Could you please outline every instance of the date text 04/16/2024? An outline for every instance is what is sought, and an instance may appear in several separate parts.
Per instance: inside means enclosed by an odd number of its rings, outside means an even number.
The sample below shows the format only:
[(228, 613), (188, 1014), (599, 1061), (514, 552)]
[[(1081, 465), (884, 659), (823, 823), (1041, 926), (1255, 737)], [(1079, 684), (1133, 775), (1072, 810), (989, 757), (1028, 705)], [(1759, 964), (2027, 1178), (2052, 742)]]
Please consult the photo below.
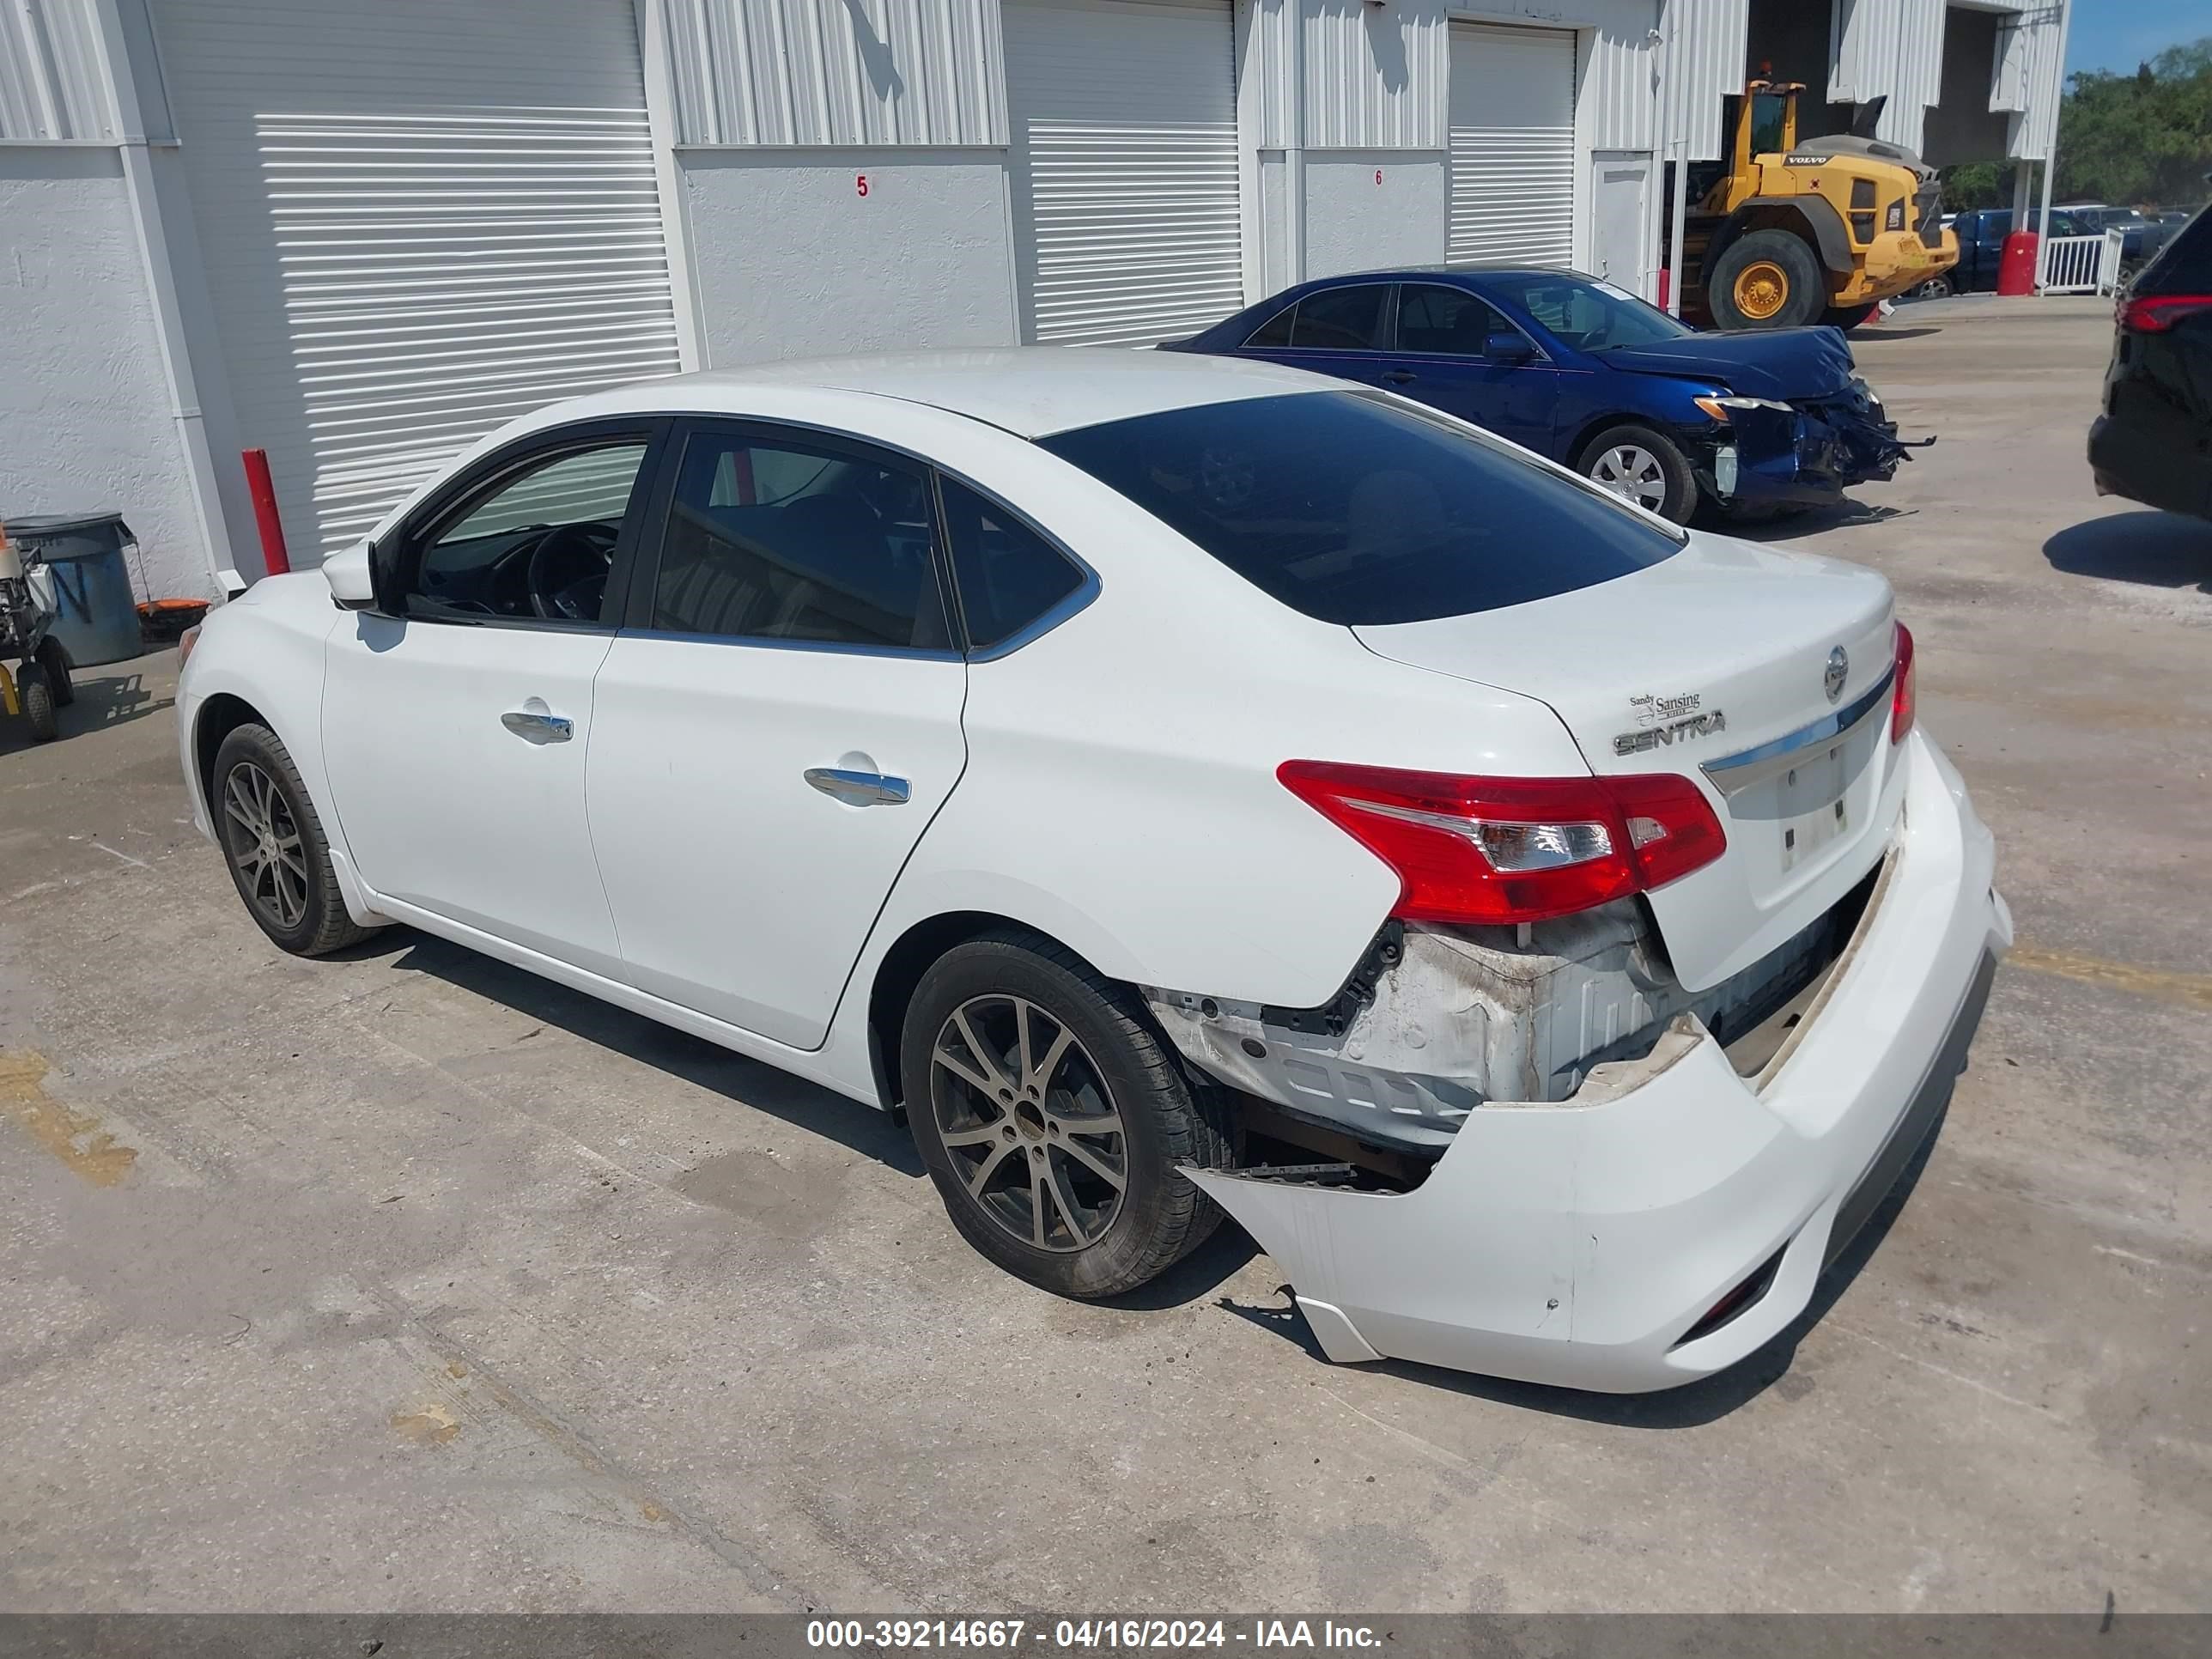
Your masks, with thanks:
[(1369, 1626), (1325, 1620), (1255, 1619), (1239, 1623), (1222, 1619), (1156, 1619), (1135, 1617), (1091, 1617), (1046, 1623), (1017, 1620), (811, 1620), (805, 1629), (808, 1647), (828, 1650), (969, 1648), (1015, 1649), (1031, 1644), (1045, 1644), (1055, 1650), (1175, 1650), (1243, 1646), (1263, 1649), (1357, 1649), (1380, 1646), (1382, 1638)]

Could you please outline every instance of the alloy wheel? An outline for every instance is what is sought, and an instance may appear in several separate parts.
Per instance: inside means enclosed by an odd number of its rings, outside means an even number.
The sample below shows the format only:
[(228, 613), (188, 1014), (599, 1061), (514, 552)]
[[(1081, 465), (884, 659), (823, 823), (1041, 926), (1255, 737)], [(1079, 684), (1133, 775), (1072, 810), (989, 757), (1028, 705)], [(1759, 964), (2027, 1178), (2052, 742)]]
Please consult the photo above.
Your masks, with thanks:
[(307, 911), (307, 870), (303, 839), (285, 799), (270, 775), (252, 762), (240, 762), (225, 778), (222, 805), (231, 854), (254, 906), (283, 931), (296, 927)]
[(1656, 513), (1662, 510), (1668, 488), (1666, 474), (1656, 456), (1639, 445), (1622, 444), (1607, 448), (1595, 459), (1588, 476), (1602, 488)]
[(931, 1055), (931, 1106), (939, 1138), (969, 1197), (1006, 1233), (1034, 1248), (1061, 1254), (1085, 1249), (1103, 1237), (1121, 1212), (1128, 1182), (1129, 1149), (1123, 1119), (1098, 1066), (1072, 1030), (1039, 1004), (1011, 994), (988, 994), (969, 999), (952, 1012), (937, 1035)]

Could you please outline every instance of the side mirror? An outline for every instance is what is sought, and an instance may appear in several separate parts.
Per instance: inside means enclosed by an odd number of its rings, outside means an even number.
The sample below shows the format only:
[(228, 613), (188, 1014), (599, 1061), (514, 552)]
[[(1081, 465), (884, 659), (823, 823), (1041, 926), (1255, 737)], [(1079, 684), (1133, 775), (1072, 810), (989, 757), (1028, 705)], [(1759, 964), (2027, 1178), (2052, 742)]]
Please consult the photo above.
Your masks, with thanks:
[(334, 603), (347, 610), (365, 610), (374, 606), (375, 596), (371, 562), (371, 544), (364, 538), (324, 561), (321, 569), (331, 589)]
[(1485, 340), (1482, 356), (1486, 362), (1510, 366), (1530, 362), (1537, 356), (1534, 344), (1516, 331), (1493, 331)]

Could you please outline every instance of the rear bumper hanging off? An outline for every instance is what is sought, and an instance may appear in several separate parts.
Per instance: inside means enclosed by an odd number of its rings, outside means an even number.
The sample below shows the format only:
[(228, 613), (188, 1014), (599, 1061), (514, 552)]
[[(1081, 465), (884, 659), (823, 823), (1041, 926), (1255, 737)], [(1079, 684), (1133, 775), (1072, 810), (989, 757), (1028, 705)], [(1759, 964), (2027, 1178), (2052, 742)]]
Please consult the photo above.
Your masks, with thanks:
[(1485, 1103), (1470, 1112), (1425, 1182), (1408, 1193), (1377, 1193), (1304, 1186), (1221, 1171), (1188, 1170), (1279, 1262), (1325, 1353), (1346, 1363), (1392, 1357), (1520, 1379), (1613, 1392), (1663, 1389), (1717, 1371), (1754, 1352), (1806, 1308), (1819, 1273), (1888, 1190), (1938, 1117), (1972, 1037), (1996, 957), (2011, 942), (2010, 916), (1993, 887), (1994, 847), (1954, 770), (1919, 732), (1909, 738), (1907, 798), (1888, 881), (1801, 1030), (1757, 1078), (1742, 1078), (1705, 1027), (1686, 1016), (1645, 1059), (1597, 1067), (1571, 1099), (1554, 1103)]

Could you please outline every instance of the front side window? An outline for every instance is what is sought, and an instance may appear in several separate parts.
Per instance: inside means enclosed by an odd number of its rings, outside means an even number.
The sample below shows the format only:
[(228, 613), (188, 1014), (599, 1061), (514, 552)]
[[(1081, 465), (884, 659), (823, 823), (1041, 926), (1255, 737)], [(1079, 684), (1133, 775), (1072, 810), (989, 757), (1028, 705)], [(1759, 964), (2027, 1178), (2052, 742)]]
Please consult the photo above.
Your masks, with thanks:
[(1672, 556), (1682, 538), (1606, 494), (1500, 443), (1364, 392), (1322, 392), (1247, 399), (1174, 410), (1069, 431), (1041, 441), (1042, 446), (1116, 490), (1283, 604), (1322, 621), (1347, 625), (1403, 623), (1491, 610), (1554, 596), (1626, 575)]
[(408, 579), (403, 608), (411, 617), (465, 620), (492, 617), (573, 623), (600, 623), (612, 559), (648, 443), (641, 436), (565, 449), (526, 465), (471, 502), (428, 538)]
[(1001, 643), (1047, 614), (1083, 585), (1085, 574), (1036, 532), (1005, 509), (957, 480), (943, 477), (940, 488), (963, 617), (971, 648), (981, 652)]
[(653, 596), (650, 624), (654, 629), (731, 639), (808, 642), (852, 647), (949, 650), (951, 639), (934, 568), (933, 513), (926, 474), (896, 460), (738, 434), (694, 432), (686, 441), (671, 504)]
[(1322, 291), (1307, 295), (1298, 303), (1290, 341), (1293, 349), (1350, 350), (1371, 349), (1379, 345), (1389, 288), (1387, 284), (1371, 283)]

